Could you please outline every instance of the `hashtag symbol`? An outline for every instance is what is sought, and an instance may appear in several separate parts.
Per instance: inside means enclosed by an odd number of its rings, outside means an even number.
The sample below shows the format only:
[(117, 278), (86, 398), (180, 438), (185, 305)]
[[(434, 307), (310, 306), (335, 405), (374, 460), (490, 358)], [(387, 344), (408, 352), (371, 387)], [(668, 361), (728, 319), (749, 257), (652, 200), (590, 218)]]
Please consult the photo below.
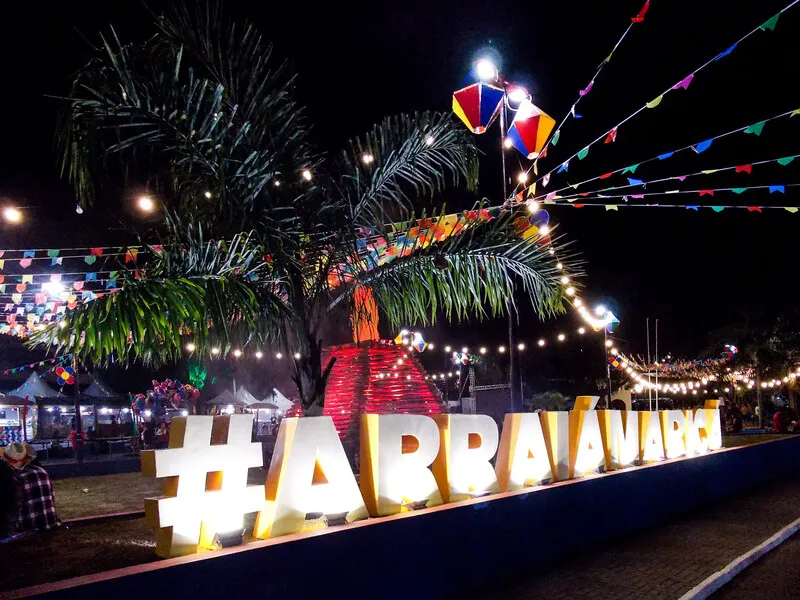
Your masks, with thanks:
[(264, 485), (247, 486), (248, 468), (263, 466), (261, 447), (260, 443), (250, 443), (253, 415), (236, 414), (225, 416), (193, 416), (173, 418), (171, 428), (168, 449), (143, 451), (141, 455), (143, 476), (165, 479), (162, 497), (145, 499), (145, 517), (148, 524), (157, 529), (156, 554), (165, 558), (196, 553), (199, 547), (211, 547), (214, 534), (241, 529), (244, 514), (261, 510), (265, 498)]

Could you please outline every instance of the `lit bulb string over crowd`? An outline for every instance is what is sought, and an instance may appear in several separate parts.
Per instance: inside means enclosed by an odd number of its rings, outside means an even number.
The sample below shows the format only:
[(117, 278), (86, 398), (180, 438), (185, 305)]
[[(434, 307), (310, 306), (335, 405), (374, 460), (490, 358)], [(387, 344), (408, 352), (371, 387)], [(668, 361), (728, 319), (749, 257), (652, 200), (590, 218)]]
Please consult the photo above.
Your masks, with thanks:
[[(654, 109), (660, 105), (666, 95), (682, 89), (686, 91), (696, 76), (706, 68), (732, 54), (740, 44), (758, 32), (775, 31), (781, 15), (800, 1), (794, 0), (770, 18), (753, 29), (718, 53), (691, 72), (683, 77), (609, 129), (580, 150), (574, 153), (561, 163), (560, 167), (554, 167), (534, 182), (538, 183), (548, 178), (557, 170), (564, 173), (569, 169), (569, 164), (573, 159), (584, 160), (589, 153), (590, 149), (601, 141), (607, 144), (617, 142), (619, 128), (643, 112)], [(537, 160), (528, 168), (526, 172), (534, 171), (538, 176), (538, 160), (546, 156), (546, 151), (536, 156)], [(548, 141), (548, 145), (556, 146), (560, 138), (561, 128), (553, 133), (552, 138)], [(569, 114), (575, 119), (581, 118), (572, 107)], [(591, 85), (582, 91), (586, 96), (591, 90)], [(512, 195), (516, 195), (521, 187), (517, 186)]]
[[(754, 375), (754, 367), (739, 367), (736, 371), (727, 366), (721, 375), (713, 371), (720, 368), (725, 361), (721, 361), (711, 365), (702, 365), (703, 361), (688, 361), (700, 363), (698, 369), (707, 369), (706, 375), (698, 374), (695, 378), (675, 380), (671, 378), (675, 374), (669, 370), (670, 364), (655, 364), (650, 368), (645, 364), (626, 356), (612, 345), (610, 349), (612, 367), (626, 373), (635, 391), (640, 392), (648, 389), (666, 393), (693, 395), (709, 393), (709, 385), (721, 381), (725, 388), (713, 388), (712, 393), (719, 393), (721, 389), (726, 393), (753, 390), (758, 383)], [(800, 367), (795, 367), (782, 377), (761, 381), (760, 385), (762, 389), (780, 388), (789, 385), (794, 385), (795, 380), (800, 376)], [(737, 352), (735, 346), (725, 346), (731, 351), (731, 356)]]

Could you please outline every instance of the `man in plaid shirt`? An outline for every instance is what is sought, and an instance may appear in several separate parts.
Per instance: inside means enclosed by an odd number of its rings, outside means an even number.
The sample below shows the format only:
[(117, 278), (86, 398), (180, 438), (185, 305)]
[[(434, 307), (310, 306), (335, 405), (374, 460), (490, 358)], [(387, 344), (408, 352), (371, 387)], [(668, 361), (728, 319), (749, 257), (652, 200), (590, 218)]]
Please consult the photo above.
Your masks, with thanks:
[(51, 529), (61, 524), (55, 509), (54, 497), (51, 480), (47, 472), (42, 468), (30, 462), (36, 457), (36, 452), (30, 445), (17, 442), (9, 445), (5, 450), (3, 458), (14, 468), (13, 478), (17, 503), (16, 530), (20, 532)]

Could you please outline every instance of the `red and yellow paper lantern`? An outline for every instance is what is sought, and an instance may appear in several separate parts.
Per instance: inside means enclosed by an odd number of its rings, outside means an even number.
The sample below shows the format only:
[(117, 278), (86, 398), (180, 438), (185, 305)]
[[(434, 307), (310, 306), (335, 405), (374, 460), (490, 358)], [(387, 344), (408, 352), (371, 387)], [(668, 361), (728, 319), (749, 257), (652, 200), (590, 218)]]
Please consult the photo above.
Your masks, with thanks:
[(490, 126), (499, 113), (503, 101), (504, 93), (503, 89), (484, 82), (478, 82), (456, 91), (453, 95), (453, 111), (473, 133), (481, 134)]
[(518, 151), (529, 159), (535, 159), (541, 151), (555, 125), (555, 120), (542, 111), (529, 100), (524, 100), (519, 107), (508, 131), (507, 136), (511, 143)]

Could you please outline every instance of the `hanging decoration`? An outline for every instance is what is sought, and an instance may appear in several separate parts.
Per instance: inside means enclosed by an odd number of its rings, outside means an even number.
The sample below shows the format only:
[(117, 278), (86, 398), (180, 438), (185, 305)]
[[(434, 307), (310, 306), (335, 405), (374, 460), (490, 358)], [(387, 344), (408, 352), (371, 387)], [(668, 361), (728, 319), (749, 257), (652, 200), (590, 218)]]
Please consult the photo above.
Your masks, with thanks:
[(60, 366), (55, 369), (55, 373), (57, 377), (58, 385), (63, 386), (68, 384), (70, 385), (75, 383), (74, 372), (73, 367), (62, 367)]
[(538, 157), (555, 124), (555, 120), (533, 104), (530, 100), (526, 99), (521, 103), (507, 132), (507, 136), (514, 148), (530, 160)]
[(479, 81), (457, 91), (453, 95), (453, 111), (473, 133), (482, 134), (492, 123), (499, 113), (501, 109), (505, 92), (501, 87), (497, 87), (486, 82)]
[[(713, 63), (730, 54), (737, 45), (760, 31), (773, 30), (779, 16), (798, 2), (795, 0), (782, 9), (771, 19), (766, 23), (756, 27), (743, 36), (725, 51), (716, 55), (688, 74), (684, 76), (665, 90), (646, 103), (588, 144), (583, 151), (601, 141), (606, 139), (611, 132), (615, 131), (642, 112), (646, 110), (655, 108), (660, 105), (665, 95), (676, 89), (683, 88), (687, 87), (696, 75)], [(763, 129), (763, 123), (758, 123), (747, 128), (745, 132), (759, 135)], [(695, 151), (701, 152), (709, 146), (702, 147), (705, 143), (698, 145), (701, 149)], [(566, 162), (577, 156), (577, 152), (568, 158)], [(575, 105), (570, 109), (573, 114)], [(552, 173), (555, 169), (548, 172)]]

